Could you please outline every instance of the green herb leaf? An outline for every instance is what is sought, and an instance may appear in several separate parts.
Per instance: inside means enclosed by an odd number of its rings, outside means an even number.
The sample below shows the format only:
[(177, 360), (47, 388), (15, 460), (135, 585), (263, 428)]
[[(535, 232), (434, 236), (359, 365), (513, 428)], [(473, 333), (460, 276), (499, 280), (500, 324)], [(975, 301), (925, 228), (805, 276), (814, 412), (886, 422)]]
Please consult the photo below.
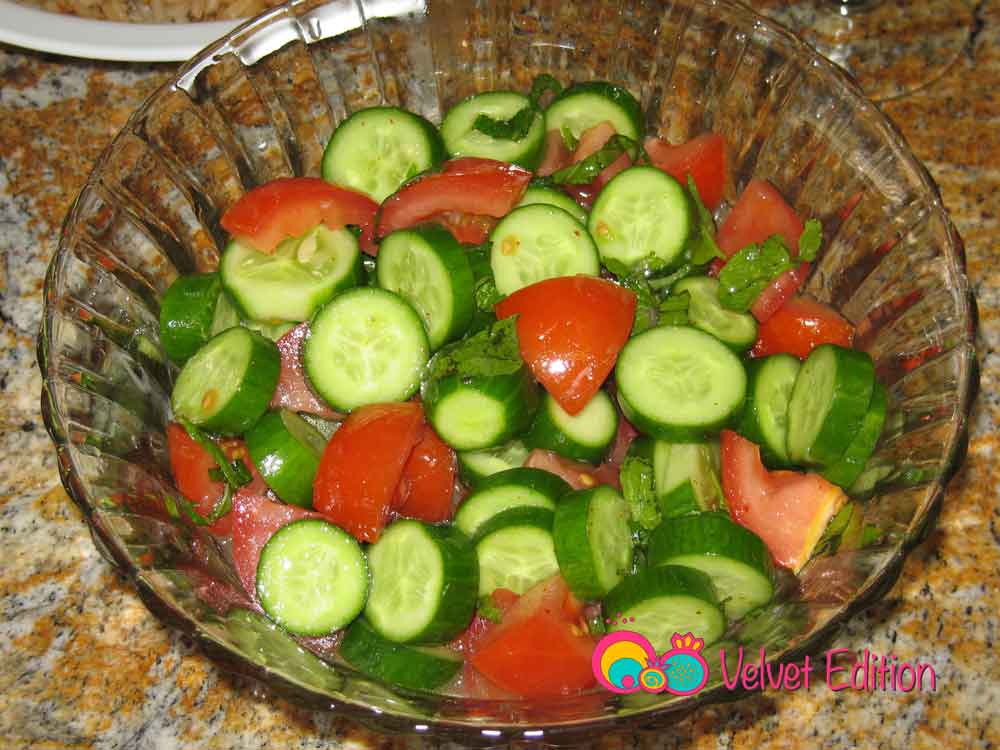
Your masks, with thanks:
[(773, 279), (795, 266), (792, 262), (788, 248), (778, 235), (770, 236), (762, 245), (753, 244), (742, 249), (726, 263), (719, 275), (719, 301), (723, 307), (745, 313), (750, 309), (762, 291), (768, 287)]
[(558, 95), (563, 89), (562, 85), (553, 77), (548, 74), (540, 74), (534, 78), (528, 98), (535, 109), (541, 109), (540, 102), (543, 96), (546, 92), (550, 92), (554, 95)]
[(441, 349), (430, 362), (428, 380), (437, 380), (454, 375), (464, 378), (469, 377), (487, 377), (517, 372), (524, 364), (520, 356), (516, 325), (516, 315), (496, 322), (489, 327), (464, 340), (453, 343)]
[(636, 141), (620, 134), (615, 134), (599, 149), (595, 153), (580, 161), (556, 172), (551, 176), (554, 183), (559, 184), (586, 184), (592, 181), (599, 173), (622, 155), (627, 153), (634, 162), (640, 153), (640, 146)]
[(483, 312), (492, 312), (496, 303), (500, 301), (504, 297), (498, 291), (493, 277), (490, 275), (482, 278), (477, 281), (474, 288), (474, 298), (477, 309)]
[(641, 456), (632, 454), (625, 458), (620, 471), (620, 482), (623, 496), (628, 505), (633, 532), (640, 540), (644, 541), (649, 532), (658, 526), (662, 519), (654, 491), (654, 476), (652, 462)]
[(804, 229), (798, 241), (798, 258), (800, 261), (811, 262), (815, 259), (822, 244), (823, 236), (823, 228), (821, 222), (816, 219), (809, 219), (805, 224)]
[(569, 127), (564, 125), (561, 129), (560, 132), (564, 145), (570, 152), (575, 151), (579, 143), (579, 139), (575, 137)]
[(208, 516), (203, 516), (190, 501), (183, 497), (174, 497), (166, 494), (163, 499), (166, 511), (172, 518), (180, 519), (183, 512), (195, 525), (206, 526), (210, 525), (224, 516), (232, 510), (233, 487), (226, 483), (223, 494), (216, 502)]
[(660, 325), (686, 325), (689, 320), (688, 311), (690, 304), (691, 297), (690, 293), (685, 291), (677, 294), (671, 294), (660, 304), (658, 309)]
[(688, 250), (691, 264), (696, 265), (704, 265), (716, 258), (726, 258), (716, 243), (716, 228), (713, 216), (702, 201), (696, 185), (689, 173), (687, 180), (687, 187), (696, 209), (697, 225), (688, 246)]
[(520, 141), (527, 135), (534, 121), (537, 110), (531, 107), (525, 107), (519, 111), (512, 117), (505, 120), (493, 118), (485, 114), (479, 114), (473, 124), (473, 128), (486, 135), (496, 139)]
[(193, 439), (206, 450), (215, 462), (221, 476), (231, 488), (236, 489), (250, 482), (252, 477), (249, 471), (239, 461), (239, 469), (235, 468), (233, 463), (230, 463), (219, 446), (200, 429), (184, 417), (177, 416), (177, 420), (189, 435)]
[(502, 612), (493, 599), (492, 595), (488, 595), (479, 598), (477, 608), (477, 614), (493, 623), (500, 623), (502, 619)]

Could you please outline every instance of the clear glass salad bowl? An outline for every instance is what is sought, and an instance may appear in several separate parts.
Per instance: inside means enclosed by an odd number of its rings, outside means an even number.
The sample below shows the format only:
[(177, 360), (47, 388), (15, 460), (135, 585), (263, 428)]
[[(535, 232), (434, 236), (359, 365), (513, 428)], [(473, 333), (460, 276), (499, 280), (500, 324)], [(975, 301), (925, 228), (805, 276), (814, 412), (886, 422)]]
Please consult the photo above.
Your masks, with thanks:
[(964, 456), (970, 405), (976, 390), (975, 307), (964, 271), (962, 244), (928, 175), (887, 120), (840, 71), (788, 33), (738, 3), (721, 0), (586, 2), (443, 0), (339, 0), (290, 4), (255, 19), (197, 55), (137, 111), (99, 161), (68, 217), (46, 280), (46, 308), (37, 351), (44, 380), (42, 408), (68, 492), (83, 510), (99, 550), (131, 579), (152, 612), (194, 637), (227, 668), (255, 677), (311, 706), (336, 710), (389, 731), (428, 732), (486, 746), (516, 740), (568, 745), (597, 731), (666, 726), (698, 706), (735, 697), (722, 688), (715, 664), (707, 687), (695, 696), (586, 694), (550, 704), (479, 700), (402, 691), (365, 679), (338, 660), (328, 641), (296, 642), (244, 609), (227, 551), (199, 528), (183, 525), (163, 512), (163, 497), (174, 492), (163, 440), (174, 368), (166, 364), (157, 340), (158, 299), (178, 273), (214, 268), (225, 239), (219, 217), (245, 190), (278, 176), (318, 173), (323, 148), (337, 123), (353, 110), (384, 102), (401, 105), (437, 121), (448, 107), (471, 93), (496, 88), (526, 89), (539, 72), (570, 80), (604, 79), (624, 84), (642, 99), (649, 132), (678, 143), (709, 129), (725, 135), (732, 178), (719, 217), (752, 176), (770, 179), (802, 215), (822, 219), (826, 241), (805, 290), (850, 318), (891, 394), (892, 412), (872, 465), (864, 519), (879, 531), (880, 542), (866, 549), (813, 560), (798, 581), (786, 580), (774, 602), (754, 619), (734, 626), (726, 636), (788, 661), (819, 650), (847, 617), (881, 597), (897, 579), (904, 557), (934, 523), (946, 483)]

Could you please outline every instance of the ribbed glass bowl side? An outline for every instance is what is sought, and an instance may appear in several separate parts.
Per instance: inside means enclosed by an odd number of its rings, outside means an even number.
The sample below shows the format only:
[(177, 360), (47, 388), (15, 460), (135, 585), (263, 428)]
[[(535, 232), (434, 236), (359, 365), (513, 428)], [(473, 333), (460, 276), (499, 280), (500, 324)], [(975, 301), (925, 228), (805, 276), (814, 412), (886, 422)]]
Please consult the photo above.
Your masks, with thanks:
[[(279, 176), (317, 174), (324, 146), (337, 123), (359, 107), (395, 103), (438, 121), (447, 108), (470, 93), (497, 88), (525, 89), (536, 74), (549, 73), (563, 81), (601, 79), (623, 83), (642, 99), (648, 131), (678, 142), (710, 129), (726, 136), (731, 177), (719, 217), (752, 176), (775, 183), (800, 214), (823, 221), (825, 241), (805, 291), (837, 308), (859, 328), (859, 345), (871, 354), (892, 398), (889, 424), (875, 455), (883, 474), (864, 505), (865, 520), (884, 531), (883, 543), (849, 558), (818, 561), (805, 576), (841, 575), (839, 596), (809, 596), (787, 584), (769, 612), (732, 630), (728, 637), (766, 646), (774, 658), (793, 659), (820, 648), (845, 618), (883, 595), (897, 578), (905, 555), (934, 523), (945, 485), (964, 455), (970, 406), (978, 383), (974, 345), (975, 307), (964, 272), (963, 248), (932, 181), (884, 116), (840, 72), (793, 37), (737, 3), (720, 0), (623, 0), (619, 2), (344, 0), (294, 3), (250, 22), (197, 56), (138, 110), (101, 158), (66, 220), (45, 284), (46, 308), (37, 350), (44, 381), (41, 410), (56, 447), (63, 482), (85, 515), (99, 550), (132, 579), (151, 611), (196, 637), (219, 661), (315, 706), (341, 710), (389, 731), (433, 731), (483, 745), (525, 737), (568, 744), (596, 729), (665, 726), (699, 705), (733, 697), (714, 681), (696, 697), (587, 695), (546, 706), (522, 701), (478, 701), (397, 691), (362, 678), (333, 657), (328, 665), (259, 618), (225, 612), (246, 603), (224, 548), (203, 531), (179, 524), (163, 511), (162, 496), (174, 492), (163, 440), (174, 368), (162, 356), (157, 333), (158, 300), (177, 274), (214, 268), (225, 238), (218, 219), (247, 189)], [(329, 642), (307, 642), (309, 649), (329, 656)]]

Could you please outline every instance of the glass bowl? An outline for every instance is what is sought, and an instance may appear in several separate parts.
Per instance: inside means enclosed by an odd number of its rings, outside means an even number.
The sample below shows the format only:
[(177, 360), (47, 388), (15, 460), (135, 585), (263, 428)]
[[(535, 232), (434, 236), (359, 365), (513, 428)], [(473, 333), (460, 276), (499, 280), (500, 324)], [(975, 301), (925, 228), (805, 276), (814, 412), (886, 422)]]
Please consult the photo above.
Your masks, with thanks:
[(877, 450), (863, 515), (880, 533), (880, 542), (861, 551), (817, 559), (757, 617), (734, 626), (726, 637), (789, 661), (820, 650), (846, 618), (885, 594), (899, 575), (904, 557), (934, 523), (945, 485), (964, 456), (970, 406), (976, 389), (975, 306), (965, 274), (962, 245), (930, 178), (888, 121), (842, 72), (784, 30), (735, 2), (720, 0), (585, 2), (445, 0), (339, 0), (329, 3), (293, 3), (250, 21), (191, 60), (135, 113), (99, 161), (66, 220), (45, 284), (46, 305), (37, 351), (44, 380), (42, 411), (57, 451), (63, 483), (84, 512), (98, 549), (131, 580), (152, 612), (192, 636), (225, 667), (256, 678), (309, 706), (336, 710), (387, 731), (426, 732), (489, 746), (515, 740), (569, 745), (598, 731), (663, 727), (701, 705), (740, 696), (723, 690), (715, 663), (708, 686), (695, 696), (589, 694), (549, 703), (478, 700), (403, 691), (366, 679), (339, 662), (329, 640), (295, 641), (248, 611), (224, 544), (164, 513), (163, 496), (174, 492), (163, 439), (174, 367), (166, 364), (157, 339), (158, 300), (177, 274), (214, 268), (225, 238), (218, 219), (247, 189), (281, 175), (318, 174), (323, 149), (336, 124), (355, 109), (382, 103), (398, 104), (438, 121), (449, 106), (471, 93), (496, 88), (526, 89), (535, 74), (547, 72), (562, 80), (606, 79), (626, 84), (643, 102), (648, 131), (678, 142), (710, 129), (726, 135), (731, 176), (719, 217), (752, 176), (773, 182), (801, 214), (823, 220), (826, 241), (804, 290), (850, 318), (892, 397), (888, 426)]

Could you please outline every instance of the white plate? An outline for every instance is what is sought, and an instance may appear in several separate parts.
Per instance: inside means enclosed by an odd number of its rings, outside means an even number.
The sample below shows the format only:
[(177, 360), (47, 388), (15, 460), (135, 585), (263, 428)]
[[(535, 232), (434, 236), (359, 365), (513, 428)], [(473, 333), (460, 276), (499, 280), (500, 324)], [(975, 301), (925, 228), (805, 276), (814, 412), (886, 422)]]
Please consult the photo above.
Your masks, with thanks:
[(225, 35), (246, 19), (209, 22), (174, 24), (140, 24), (95, 20), (44, 11), (5, 0), (0, 0), (0, 41), (35, 50), (98, 60), (156, 62), (186, 60), (211, 42)]

